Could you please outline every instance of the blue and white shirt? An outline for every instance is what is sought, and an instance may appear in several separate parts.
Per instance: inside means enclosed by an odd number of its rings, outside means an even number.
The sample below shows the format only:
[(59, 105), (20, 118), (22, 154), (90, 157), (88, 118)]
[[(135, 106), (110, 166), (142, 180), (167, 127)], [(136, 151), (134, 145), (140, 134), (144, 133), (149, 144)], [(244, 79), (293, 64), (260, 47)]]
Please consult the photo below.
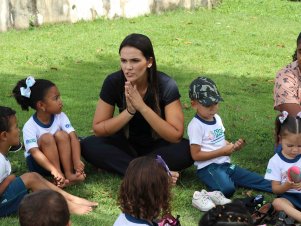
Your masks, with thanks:
[(9, 160), (1, 153), (0, 154), (0, 183), (2, 183), (4, 179), (10, 175), (11, 173), (11, 165)]
[(139, 219), (132, 216), (128, 214), (122, 213), (121, 213), (116, 220), (113, 226), (155, 226), (158, 224), (154, 223), (152, 224), (145, 220)]
[[(294, 159), (288, 159), (283, 155), (281, 151), (277, 153), (270, 159), (266, 170), (265, 179), (270, 180), (278, 181), (282, 184), (286, 182), (288, 179), (287, 171), (290, 167), (295, 166), (297, 166), (301, 168), (301, 155), (299, 155)], [(301, 191), (299, 191), (295, 189), (290, 189), (286, 192), (301, 193)]]
[(46, 133), (52, 134), (53, 135), (58, 131), (62, 130), (68, 133), (68, 134), (74, 131), (75, 131), (68, 118), (65, 113), (61, 112), (60, 114), (52, 115), (52, 117), (50, 123), (46, 125), (39, 121), (36, 114), (30, 117), (30, 118), (25, 124), (23, 128), (23, 137), (25, 148), (25, 157), (28, 157), (30, 154), (30, 149), (39, 147), (38, 146), (38, 141), (41, 136)]
[[(225, 129), (223, 125), (222, 121), (219, 115), (215, 114), (213, 121), (206, 121), (201, 118), (197, 115), (189, 122), (187, 133), (188, 133), (190, 145), (193, 144), (200, 145), (201, 151), (208, 152), (213, 151), (223, 147), (226, 145), (225, 134)], [(194, 165), (199, 169), (203, 168), (213, 163), (221, 164), (226, 162), (230, 162), (230, 156), (220, 156), (215, 158), (204, 161), (195, 161)]]

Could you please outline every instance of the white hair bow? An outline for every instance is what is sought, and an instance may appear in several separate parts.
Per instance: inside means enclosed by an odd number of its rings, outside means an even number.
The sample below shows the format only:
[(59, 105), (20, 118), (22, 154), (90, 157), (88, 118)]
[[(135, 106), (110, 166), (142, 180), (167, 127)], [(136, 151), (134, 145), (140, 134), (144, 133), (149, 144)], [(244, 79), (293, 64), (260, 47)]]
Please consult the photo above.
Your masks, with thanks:
[(279, 120), (281, 123), (282, 124), (286, 119), (288, 115), (288, 112), (287, 111), (283, 111), (281, 115), (279, 116)]
[(36, 81), (35, 80), (33, 76), (29, 76), (28, 78), (27, 76), (26, 83), (26, 88), (22, 87), (20, 87), (20, 91), (21, 95), (25, 97), (30, 98), (31, 92), (30, 88), (34, 85)]

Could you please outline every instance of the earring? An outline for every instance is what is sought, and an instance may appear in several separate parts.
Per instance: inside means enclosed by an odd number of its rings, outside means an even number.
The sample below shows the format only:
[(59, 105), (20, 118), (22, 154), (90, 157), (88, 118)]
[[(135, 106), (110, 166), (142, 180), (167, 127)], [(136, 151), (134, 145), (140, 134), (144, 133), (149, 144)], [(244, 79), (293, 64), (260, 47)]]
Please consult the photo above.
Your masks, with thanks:
[(148, 67), (149, 68), (153, 65), (151, 64), (149, 64)]

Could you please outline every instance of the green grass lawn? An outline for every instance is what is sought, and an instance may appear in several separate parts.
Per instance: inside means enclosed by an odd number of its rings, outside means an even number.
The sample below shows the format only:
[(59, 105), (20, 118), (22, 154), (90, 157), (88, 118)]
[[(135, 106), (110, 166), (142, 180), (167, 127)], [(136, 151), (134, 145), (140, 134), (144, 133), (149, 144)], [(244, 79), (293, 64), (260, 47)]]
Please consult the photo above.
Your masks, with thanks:
[[(64, 102), (64, 111), (69, 117), (79, 136), (90, 135), (92, 122), (100, 88), (106, 75), (119, 69), (118, 47), (120, 43), (127, 34), (135, 32), (146, 34), (151, 38), (154, 46), (158, 68), (171, 76), (176, 80), (179, 87), (184, 108), (186, 126), (194, 114), (188, 98), (188, 88), (191, 81), (199, 75), (208, 76), (215, 81), (225, 101), (220, 106), (220, 114), (223, 119), (228, 140), (233, 141), (241, 137), (245, 138), (247, 145), (243, 150), (232, 156), (233, 162), (260, 173), (264, 174), (268, 160), (273, 154), (273, 124), (276, 113), (273, 109), (273, 79), (277, 71), (285, 65), (291, 62), (291, 57), (296, 45), (296, 38), (300, 31), (300, 11), (301, 3), (282, 0), (224, 0), (219, 7), (211, 11), (200, 9), (192, 11), (181, 10), (131, 19), (101, 20), (90, 22), (82, 22), (75, 24), (66, 24), (52, 25), (20, 31), (12, 31), (0, 34), (0, 104), (16, 108), (20, 129), (34, 111), (23, 112), (11, 96), (11, 91), (17, 81), (30, 75), (51, 80), (57, 84)], [(112, 225), (120, 211), (116, 203), (117, 193), (121, 177), (107, 173), (98, 173), (91, 165), (87, 164), (87, 182), (65, 189), (73, 194), (97, 201), (101, 204), (95, 211), (85, 216), (72, 216), (73, 225)], [(173, 213), (180, 215), (184, 226), (196, 225), (202, 214), (190, 205), (193, 191), (202, 189), (203, 185), (197, 181), (194, 166), (182, 172), (178, 185), (173, 190)], [(11, 164), (17, 175), (27, 172), (23, 152), (10, 153)], [(14, 216), (0, 220), (0, 225), (17, 225), (18, 219)], [(244, 197), (248, 190), (239, 188), (234, 197)], [(272, 195), (267, 195), (267, 199), (272, 199)], [(257, 194), (262, 192), (252, 191)]]

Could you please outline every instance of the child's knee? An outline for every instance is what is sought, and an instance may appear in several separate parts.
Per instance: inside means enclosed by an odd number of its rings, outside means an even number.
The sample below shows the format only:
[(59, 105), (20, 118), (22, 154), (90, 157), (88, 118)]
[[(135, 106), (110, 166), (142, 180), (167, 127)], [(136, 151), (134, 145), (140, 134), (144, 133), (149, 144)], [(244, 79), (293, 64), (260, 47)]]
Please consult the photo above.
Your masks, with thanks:
[(27, 172), (29, 173), (24, 173), (24, 174), (20, 176), (22, 180), (25, 185), (31, 185), (32, 183), (37, 181), (40, 180), (41, 176), (37, 173), (33, 172)]
[(69, 140), (69, 134), (67, 132), (60, 130), (61, 131), (57, 131), (54, 135), (55, 140), (58, 141), (65, 141)]
[(276, 211), (280, 211), (284, 209), (283, 208), (284, 200), (281, 198), (277, 198), (273, 200), (272, 204), (274, 208)]
[(46, 133), (44, 134), (40, 137), (38, 142), (39, 144), (39, 146), (47, 146), (55, 144), (55, 141), (53, 135), (49, 133)]

